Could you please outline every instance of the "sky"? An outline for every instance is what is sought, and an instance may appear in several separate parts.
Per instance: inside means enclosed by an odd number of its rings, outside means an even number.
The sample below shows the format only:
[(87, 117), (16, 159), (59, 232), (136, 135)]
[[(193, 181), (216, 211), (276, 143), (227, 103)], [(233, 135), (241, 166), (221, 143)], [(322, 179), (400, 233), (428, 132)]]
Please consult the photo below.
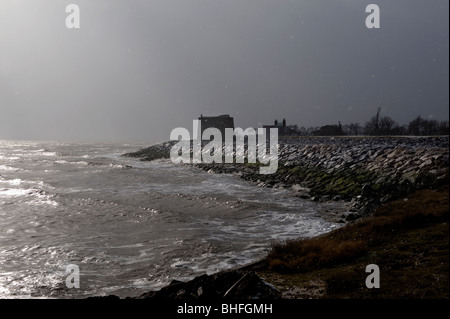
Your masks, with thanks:
[[(233, 116), (237, 128), (258, 127), (285, 118), (287, 123), (307, 127), (334, 124), (366, 123), (376, 112), (377, 108), (400, 124), (406, 124), (417, 116), (439, 120), (449, 120), (449, 1), (445, 0), (202, 0), (0, 0), (0, 139), (91, 141), (96, 142), (136, 142), (155, 143), (169, 140), (170, 132), (177, 127), (184, 127), (192, 131), (192, 120), (199, 117), (226, 114)], [(380, 29), (367, 29), (365, 7), (372, 2), (380, 7)], [(80, 7), (80, 29), (66, 29), (66, 6), (72, 3)]]

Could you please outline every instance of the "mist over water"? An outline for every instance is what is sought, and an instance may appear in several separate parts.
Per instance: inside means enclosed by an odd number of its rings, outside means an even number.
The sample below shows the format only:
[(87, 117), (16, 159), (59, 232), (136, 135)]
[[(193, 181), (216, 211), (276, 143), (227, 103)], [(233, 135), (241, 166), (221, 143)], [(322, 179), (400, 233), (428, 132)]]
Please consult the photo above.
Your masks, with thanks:
[[(79, 298), (96, 295), (115, 294), (122, 297), (139, 295), (149, 290), (156, 290), (176, 279), (186, 280), (205, 273), (209, 274), (253, 262), (264, 256), (273, 242), (303, 236), (315, 236), (341, 226), (325, 218), (325, 211), (344, 211), (345, 207), (338, 204), (316, 203), (294, 197), (289, 190), (256, 187), (232, 175), (212, 174), (188, 165), (175, 165), (168, 160), (147, 162), (120, 156), (125, 153), (140, 149), (144, 145), (52, 143), (0, 141), (0, 298)], [(68, 289), (65, 284), (65, 269), (68, 264), (77, 264), (80, 269), (80, 289)]]

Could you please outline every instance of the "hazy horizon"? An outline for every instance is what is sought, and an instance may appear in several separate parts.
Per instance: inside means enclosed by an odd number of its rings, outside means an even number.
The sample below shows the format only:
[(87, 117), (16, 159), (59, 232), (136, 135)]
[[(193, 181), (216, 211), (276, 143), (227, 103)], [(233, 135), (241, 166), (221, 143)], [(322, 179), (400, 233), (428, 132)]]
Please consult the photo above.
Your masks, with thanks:
[[(449, 2), (416, 0), (339, 1), (279, 0), (214, 1), (194, 0), (153, 1), (87, 0), (58, 1), (46, 0), (3, 0), (0, 4), (0, 139), (96, 142), (126, 142), (155, 143), (168, 140), (171, 130), (177, 127), (192, 129), (192, 120), (199, 117), (230, 114), (238, 127), (256, 127), (286, 118), (287, 124), (308, 127), (335, 124), (366, 123), (382, 106), (382, 113), (403, 125), (420, 116), (441, 121), (449, 118)], [(381, 29), (367, 29), (365, 8), (370, 2), (379, 5), (381, 13)], [(65, 7), (71, 3), (79, 5), (81, 12), (81, 29), (67, 29)]]

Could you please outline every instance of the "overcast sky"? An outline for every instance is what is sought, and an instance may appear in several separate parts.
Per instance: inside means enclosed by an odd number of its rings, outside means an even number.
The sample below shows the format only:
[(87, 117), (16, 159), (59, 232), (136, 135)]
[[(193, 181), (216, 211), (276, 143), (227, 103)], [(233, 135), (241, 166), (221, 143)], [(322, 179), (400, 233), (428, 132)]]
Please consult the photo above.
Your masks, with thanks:
[[(94, 0), (0, 0), (0, 139), (57, 140), (145, 142), (152, 143), (167, 140), (174, 127), (187, 127), (191, 132), (192, 120), (201, 115), (229, 114), (235, 118), (235, 125), (243, 128), (256, 127), (286, 118), (287, 123), (306, 127), (342, 123), (365, 123), (382, 106), (382, 113), (405, 125), (418, 115), (446, 121), (449, 115), (449, 0), (399, 0), (290, 0)], [(371, 3), (379, 4), (381, 12), (381, 29), (367, 29), (365, 7)], [(81, 10), (81, 29), (67, 29), (65, 7), (71, 3), (78, 4)]]

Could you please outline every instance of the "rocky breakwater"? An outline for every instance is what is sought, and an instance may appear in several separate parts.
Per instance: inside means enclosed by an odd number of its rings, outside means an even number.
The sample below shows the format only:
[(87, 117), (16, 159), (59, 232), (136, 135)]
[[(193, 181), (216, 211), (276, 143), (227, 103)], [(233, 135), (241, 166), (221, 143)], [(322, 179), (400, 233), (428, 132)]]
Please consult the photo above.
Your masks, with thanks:
[[(279, 140), (278, 162), (278, 170), (273, 174), (264, 175), (259, 173), (260, 163), (228, 164), (222, 163), (194, 164), (198, 167), (213, 173), (224, 173), (237, 174), (242, 178), (263, 187), (276, 187), (290, 189), (294, 196), (317, 201), (341, 200), (351, 202), (351, 211), (344, 217), (348, 222), (370, 213), (381, 204), (400, 197), (419, 189), (434, 188), (448, 180), (449, 164), (449, 136), (421, 137), (363, 137), (297, 137), (283, 138)], [(177, 141), (170, 141), (125, 155), (148, 160), (170, 157), (170, 149)]]
[[(174, 280), (168, 285), (157, 291), (149, 291), (134, 297), (127, 297), (124, 299), (143, 299), (155, 301), (174, 300), (193, 301), (230, 300), (266, 300), (281, 299), (281, 292), (273, 286), (262, 279), (251, 269), (252, 265), (238, 269), (222, 271), (211, 275), (204, 274), (186, 282)], [(87, 299), (117, 300), (119, 297), (115, 295), (108, 295), (106, 296), (100, 296), (88, 297)]]
[(449, 141), (447, 135), (437, 137), (300, 137), (279, 140), (279, 165), (276, 173), (268, 175), (259, 175), (258, 164), (198, 164), (197, 166), (214, 173), (237, 173), (243, 178), (263, 187), (280, 187), (292, 190), (295, 196), (318, 201), (341, 200), (350, 201), (352, 209), (345, 219), (350, 221), (369, 214), (381, 204), (400, 197), (419, 189), (432, 188), (448, 181), (449, 161)]
[(270, 299), (278, 299), (282, 296), (277, 289), (257, 276), (254, 271), (244, 269), (240, 269), (223, 271), (212, 275), (205, 275), (199, 276), (187, 282), (173, 281), (167, 286), (158, 291), (150, 291), (134, 298), (137, 299), (166, 300), (168, 299), (175, 300), (206, 300), (229, 299), (261, 299), (265, 300)]
[[(407, 254), (411, 259), (417, 250), (416, 245), (427, 245), (428, 240), (421, 241), (422, 235), (416, 235), (416, 229), (404, 227), (403, 231), (411, 231), (405, 240), (400, 236), (399, 244), (386, 239), (395, 227), (413, 222), (425, 227), (432, 227), (419, 216), (435, 215), (439, 212), (446, 213), (434, 200), (431, 207), (424, 208), (417, 204), (434, 195), (448, 181), (449, 167), (449, 136), (434, 137), (295, 137), (279, 140), (279, 163), (277, 173), (266, 175), (259, 174), (259, 163), (229, 164), (196, 164), (196, 166), (213, 173), (232, 173), (263, 187), (279, 187), (292, 191), (294, 196), (317, 201), (349, 201), (353, 208), (344, 218), (349, 222), (362, 216), (371, 215), (376, 208), (389, 201), (384, 207), (384, 211), (360, 221), (367, 224), (350, 224), (338, 230), (353, 243), (355, 236), (368, 236), (367, 245), (379, 245), (381, 251), (374, 256), (396, 262), (395, 269), (401, 267)], [(197, 277), (187, 282), (174, 281), (159, 291), (151, 291), (134, 298), (155, 300), (174, 299), (192, 300), (219, 299), (274, 299), (283, 298), (286, 294), (265, 281), (260, 276), (277, 283), (290, 282), (290, 278), (274, 271), (273, 265), (295, 265), (297, 253), (281, 247), (282, 254), (276, 254), (277, 260), (267, 258), (247, 267)], [(128, 155), (146, 160), (169, 157), (173, 142), (160, 144)], [(327, 293), (333, 293), (330, 283), (337, 282), (334, 286), (340, 289), (354, 285), (355, 273), (348, 274), (349, 266), (342, 270), (336, 269), (327, 280)], [(410, 271), (415, 272), (417, 265), (426, 265), (424, 273), (435, 271), (435, 265), (430, 262), (440, 257), (433, 247), (428, 252), (434, 256), (414, 263)], [(335, 233), (325, 240), (324, 249), (342, 239)], [(439, 231), (427, 230), (434, 240), (441, 237), (448, 238)], [(414, 192), (421, 189), (434, 189), (419, 197), (414, 199)], [(412, 240), (412, 253), (404, 254), (405, 243)], [(294, 285), (286, 291), (304, 291), (311, 288), (299, 288)], [(442, 205), (448, 204), (448, 196), (444, 197)], [(399, 285), (402, 292), (411, 288)], [(396, 250), (401, 243), (401, 252)], [(395, 292), (387, 297), (397, 296)], [(387, 245), (391, 250), (386, 254)], [(118, 298), (113, 295), (105, 298)], [(374, 222), (378, 228), (371, 227)], [(311, 291), (306, 295), (311, 298)], [(341, 284), (347, 281), (352, 284)], [(380, 259), (377, 264), (384, 262)]]
[(138, 151), (124, 154), (122, 155), (135, 158), (139, 158), (143, 161), (150, 161), (160, 159), (166, 159), (170, 158), (170, 150), (174, 144), (175, 145), (177, 141), (169, 141), (151, 146), (140, 150)]

